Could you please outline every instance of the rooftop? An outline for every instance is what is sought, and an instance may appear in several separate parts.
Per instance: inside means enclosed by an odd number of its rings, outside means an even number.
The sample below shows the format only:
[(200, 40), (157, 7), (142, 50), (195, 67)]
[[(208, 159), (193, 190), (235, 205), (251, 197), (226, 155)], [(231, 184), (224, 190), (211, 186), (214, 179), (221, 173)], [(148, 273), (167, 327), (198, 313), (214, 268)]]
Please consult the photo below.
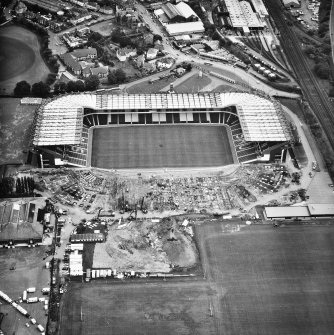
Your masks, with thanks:
[(35, 132), (33, 141), (34, 145), (80, 144), (81, 139), (83, 108), (101, 109), (113, 111), (134, 109), (138, 110), (185, 109), (189, 110), (203, 108), (218, 110), (230, 106), (236, 106), (243, 132), (246, 141), (288, 141), (291, 137), (284, 116), (271, 100), (255, 95), (247, 93), (226, 92), (226, 93), (170, 94), (166, 93), (148, 94), (105, 94), (103, 100), (103, 107), (99, 101), (96, 93), (83, 93), (63, 96), (47, 101), (40, 107), (37, 119)]

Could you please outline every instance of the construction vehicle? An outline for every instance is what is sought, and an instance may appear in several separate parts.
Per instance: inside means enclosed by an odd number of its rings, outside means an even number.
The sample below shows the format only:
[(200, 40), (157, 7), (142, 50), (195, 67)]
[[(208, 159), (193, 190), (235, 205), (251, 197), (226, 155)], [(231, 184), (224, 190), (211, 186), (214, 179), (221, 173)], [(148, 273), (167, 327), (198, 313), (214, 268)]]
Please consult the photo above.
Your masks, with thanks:
[(140, 209), (142, 212), (142, 213), (147, 214), (148, 212), (147, 208), (146, 207), (145, 205), (144, 207), (144, 197), (142, 197), (142, 199)]
[[(132, 221), (135, 220), (136, 222), (137, 218), (137, 207), (135, 207), (130, 213), (128, 219), (128, 221)], [(133, 214), (134, 212), (135, 216), (133, 217), (132, 213)]]

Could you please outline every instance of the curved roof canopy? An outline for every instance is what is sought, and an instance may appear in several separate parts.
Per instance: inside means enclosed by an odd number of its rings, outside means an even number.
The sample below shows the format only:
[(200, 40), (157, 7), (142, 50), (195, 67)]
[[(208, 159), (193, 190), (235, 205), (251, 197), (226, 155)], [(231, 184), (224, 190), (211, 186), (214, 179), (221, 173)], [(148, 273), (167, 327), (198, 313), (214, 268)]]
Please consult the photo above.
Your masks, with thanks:
[(52, 100), (47, 101), (41, 106), (37, 115), (33, 144), (38, 146), (51, 145), (79, 144), (81, 140), (83, 109), (88, 108), (104, 113), (113, 112), (123, 113), (128, 112), (135, 113), (143, 111), (162, 112), (166, 113), (171, 112), (189, 113), (193, 110), (206, 112), (210, 111), (219, 111), (229, 106), (236, 106), (239, 119), (243, 132), (245, 141), (287, 141), (291, 139), (289, 128), (284, 115), (280, 108), (279, 104), (265, 98), (253, 94), (232, 92), (221, 93), (173, 94), (166, 93), (150, 94), (110, 94), (106, 92), (99, 92), (95, 93), (89, 92), (62, 96)]

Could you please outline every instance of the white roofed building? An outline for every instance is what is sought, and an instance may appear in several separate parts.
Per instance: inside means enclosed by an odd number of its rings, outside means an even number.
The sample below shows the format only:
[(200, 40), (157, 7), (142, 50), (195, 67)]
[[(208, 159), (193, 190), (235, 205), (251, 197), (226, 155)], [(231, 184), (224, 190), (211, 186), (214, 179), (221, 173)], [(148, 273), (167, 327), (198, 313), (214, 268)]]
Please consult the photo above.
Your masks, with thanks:
[[(192, 123), (203, 123), (198, 121), (199, 114), (204, 122), (233, 126), (238, 134), (236, 138), (238, 142), (238, 147), (258, 147), (258, 143), (265, 143), (264, 150), (270, 147), (269, 142), (276, 147), (279, 142), (283, 144), (293, 140), (290, 129), (279, 103), (258, 95), (236, 92), (215, 93), (179, 94), (160, 93), (152, 94), (111, 94), (103, 90), (95, 92), (66, 95), (47, 100), (40, 107), (35, 117), (34, 126), (33, 145), (42, 150), (54, 151), (57, 159), (66, 160), (66, 164), (77, 166), (89, 166), (88, 153), (89, 149), (88, 142), (89, 135), (88, 129), (95, 126), (108, 125), (118, 125), (118, 119), (127, 124), (149, 124), (148, 118), (166, 123), (173, 123), (174, 117), (170, 120), (167, 114), (179, 114), (178, 119)], [(252, 148), (252, 160), (256, 160), (257, 155)], [(238, 162), (245, 162), (249, 159), (248, 155)]]
[(177, 35), (181, 35), (195, 33), (202, 33), (205, 31), (203, 23), (200, 21), (197, 21), (193, 22), (189, 22), (181, 23), (169, 24), (165, 26), (167, 33), (171, 36)]
[(263, 2), (263, 0), (251, 0), (252, 3), (255, 10), (255, 12), (259, 14), (261, 18), (268, 18), (269, 16), (269, 14), (266, 7)]

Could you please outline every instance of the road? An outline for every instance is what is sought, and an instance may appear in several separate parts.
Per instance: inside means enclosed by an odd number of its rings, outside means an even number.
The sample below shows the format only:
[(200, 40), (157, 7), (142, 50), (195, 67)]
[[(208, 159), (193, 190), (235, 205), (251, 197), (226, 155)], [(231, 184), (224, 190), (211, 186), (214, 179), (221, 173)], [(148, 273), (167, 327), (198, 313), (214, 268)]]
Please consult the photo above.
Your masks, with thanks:
[(233, 66), (216, 61), (202, 59), (198, 56), (190, 55), (185, 54), (180, 51), (173, 48), (170, 41), (165, 32), (160, 24), (156, 19), (152, 18), (150, 14), (144, 6), (138, 2), (136, 2), (135, 5), (137, 11), (142, 15), (143, 19), (150, 28), (153, 34), (158, 34), (162, 36), (163, 40), (164, 50), (168, 53), (173, 57), (177, 59), (178, 62), (195, 62), (196, 65), (201, 66), (208, 62), (213, 64), (214, 68), (210, 68), (210, 70), (215, 71), (215, 68), (221, 70), (225, 71), (230, 72), (238, 76), (246, 83), (251, 87), (255, 87), (260, 90), (270, 95), (284, 96), (294, 98), (298, 95), (289, 93), (276, 90), (272, 88), (272, 87), (261, 82), (256, 78), (250, 74), (241, 69), (232, 67)]
[(334, 107), (329, 100), (327, 95), (323, 88), (319, 84), (308, 64), (305, 59), (305, 56), (300, 46), (300, 42), (295, 34), (287, 24), (283, 15), (283, 10), (279, 2), (275, 0), (267, 0), (265, 1), (276, 24), (281, 33), (281, 36), (285, 36), (281, 40), (282, 45), (286, 54), (287, 55), (298, 78), (305, 97), (308, 101), (313, 111), (317, 117), (323, 129), (326, 134), (331, 145), (334, 149), (334, 135), (333, 131), (334, 125)]

